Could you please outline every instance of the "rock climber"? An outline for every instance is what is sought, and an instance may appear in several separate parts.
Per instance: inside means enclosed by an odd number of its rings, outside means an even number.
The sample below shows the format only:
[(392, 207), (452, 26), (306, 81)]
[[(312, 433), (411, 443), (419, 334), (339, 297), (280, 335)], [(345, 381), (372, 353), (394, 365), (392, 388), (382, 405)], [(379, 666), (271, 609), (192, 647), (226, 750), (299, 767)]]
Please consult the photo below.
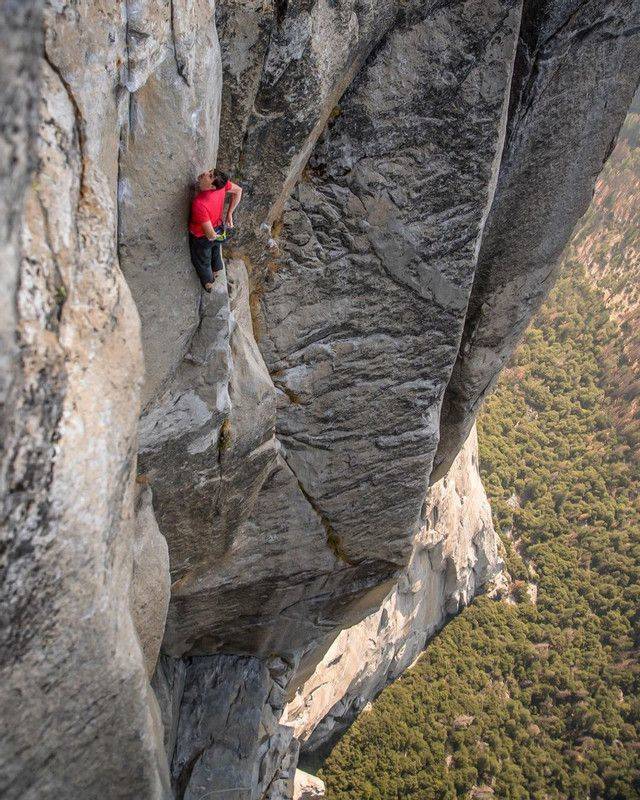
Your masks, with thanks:
[[(241, 199), (242, 191), (241, 187), (230, 181), (227, 175), (219, 170), (215, 169), (202, 172), (197, 179), (199, 190), (192, 202), (189, 225), (189, 240), (191, 259), (203, 287), (208, 293), (212, 290), (216, 274), (222, 270), (224, 265), (222, 257), (222, 243), (226, 238), (226, 231), (233, 228), (233, 213)], [(224, 207), (227, 194), (230, 194), (230, 202), (225, 213)]]

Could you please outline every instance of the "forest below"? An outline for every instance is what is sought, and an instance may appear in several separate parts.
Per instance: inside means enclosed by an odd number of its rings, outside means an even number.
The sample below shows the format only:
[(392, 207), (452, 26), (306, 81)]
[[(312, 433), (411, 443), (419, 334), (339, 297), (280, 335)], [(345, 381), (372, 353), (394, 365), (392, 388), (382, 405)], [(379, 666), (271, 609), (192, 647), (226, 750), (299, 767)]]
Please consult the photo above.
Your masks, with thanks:
[(640, 699), (639, 688), (640, 514), (639, 497), (640, 391), (638, 314), (640, 306), (640, 261), (637, 246), (640, 201), (639, 114), (631, 112), (597, 187), (595, 198), (564, 258), (557, 286), (533, 323), (479, 419), (481, 471), (503, 547), (511, 586), (502, 598), (479, 597), (437, 635), (413, 669), (384, 691), (333, 749), (321, 772), (329, 800), (451, 800), (458, 798), (521, 800), (601, 799), (631, 800), (640, 796)]

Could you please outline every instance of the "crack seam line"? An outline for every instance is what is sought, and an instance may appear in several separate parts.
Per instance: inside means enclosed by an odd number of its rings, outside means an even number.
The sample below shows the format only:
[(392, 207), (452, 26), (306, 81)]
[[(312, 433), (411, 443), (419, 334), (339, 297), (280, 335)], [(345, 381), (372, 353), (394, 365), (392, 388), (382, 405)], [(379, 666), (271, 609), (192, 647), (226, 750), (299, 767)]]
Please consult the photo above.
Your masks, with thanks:
[(184, 63), (181, 62), (178, 53), (176, 34), (176, 13), (174, 0), (170, 0), (170, 25), (175, 63), (178, 74), (187, 86), (191, 86), (187, 71)]
[(296, 481), (301, 492), (316, 515), (326, 533), (327, 545), (336, 559), (352, 567), (358, 564), (352, 560), (344, 553), (340, 537), (335, 532), (330, 522), (326, 518), (315, 501), (305, 488), (286, 456), (283, 447), (280, 453)]

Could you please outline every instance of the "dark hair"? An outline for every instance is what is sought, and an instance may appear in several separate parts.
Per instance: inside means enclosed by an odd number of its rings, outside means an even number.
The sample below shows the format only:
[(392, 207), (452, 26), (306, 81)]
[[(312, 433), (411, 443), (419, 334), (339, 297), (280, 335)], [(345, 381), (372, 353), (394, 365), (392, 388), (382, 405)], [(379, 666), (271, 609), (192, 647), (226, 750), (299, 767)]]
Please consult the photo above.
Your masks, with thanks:
[(229, 176), (225, 173), (218, 169), (214, 169), (213, 172), (214, 175), (213, 180), (213, 184), (216, 189), (220, 189), (224, 188), (229, 180)]

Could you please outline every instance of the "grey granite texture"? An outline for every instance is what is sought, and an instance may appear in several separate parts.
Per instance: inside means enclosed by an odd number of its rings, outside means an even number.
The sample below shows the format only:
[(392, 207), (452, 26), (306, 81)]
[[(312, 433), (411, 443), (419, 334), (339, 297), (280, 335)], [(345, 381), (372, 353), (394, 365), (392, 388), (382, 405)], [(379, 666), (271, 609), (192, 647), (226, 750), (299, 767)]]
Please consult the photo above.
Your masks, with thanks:
[[(148, 683), (144, 660), (130, 610), (134, 536), (134, 483), (142, 360), (138, 314), (118, 265), (116, 242), (117, 109), (114, 97), (120, 76), (117, 62), (121, 41), (108, 35), (120, 29), (120, 9), (81, 3), (49, 3), (43, 11), (36, 3), (4, 3), (1, 23), (3, 78), (9, 77), (9, 107), (17, 112), (10, 136), (2, 141), (11, 171), (5, 176), (12, 212), (2, 216), (10, 251), (3, 267), (14, 275), (3, 287), (9, 322), (11, 384), (3, 411), (2, 502), (3, 547), (0, 708), (3, 724), (0, 752), (0, 795), (8, 800), (39, 800), (62, 797), (86, 800), (109, 797), (165, 798), (169, 782), (157, 704)], [(32, 106), (37, 109), (37, 124), (31, 124)]]

